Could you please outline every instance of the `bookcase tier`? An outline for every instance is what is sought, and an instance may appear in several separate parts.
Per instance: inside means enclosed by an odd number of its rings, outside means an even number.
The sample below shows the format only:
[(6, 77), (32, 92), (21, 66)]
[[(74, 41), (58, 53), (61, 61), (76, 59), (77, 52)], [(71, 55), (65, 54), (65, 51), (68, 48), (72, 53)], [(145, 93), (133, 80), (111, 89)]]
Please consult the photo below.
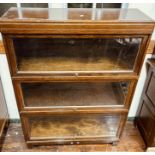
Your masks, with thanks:
[(128, 82), (81, 82), (83, 83), (77, 82), (72, 82), (74, 83), (66, 82), (54, 83), (56, 82), (52, 83), (21, 83), (21, 86), (23, 94), (24, 99), (24, 103), (26, 107), (49, 107), (53, 108), (60, 107), (72, 107), (77, 106), (84, 107), (82, 106), (89, 107), (118, 106), (123, 106), (125, 103), (125, 99), (127, 94), (128, 88)]
[(120, 116), (114, 115), (105, 116), (103, 115), (90, 115), (84, 116), (86, 115), (81, 116), (75, 115), (77, 116), (74, 115), (70, 116), (53, 116), (49, 117), (45, 116), (37, 117), (27, 117), (29, 123), (30, 133), (30, 139), (36, 140), (45, 138), (46, 139), (55, 139), (60, 140), (64, 138), (72, 138), (70, 139), (79, 138), (93, 138), (110, 137), (116, 137), (117, 132), (120, 121)]

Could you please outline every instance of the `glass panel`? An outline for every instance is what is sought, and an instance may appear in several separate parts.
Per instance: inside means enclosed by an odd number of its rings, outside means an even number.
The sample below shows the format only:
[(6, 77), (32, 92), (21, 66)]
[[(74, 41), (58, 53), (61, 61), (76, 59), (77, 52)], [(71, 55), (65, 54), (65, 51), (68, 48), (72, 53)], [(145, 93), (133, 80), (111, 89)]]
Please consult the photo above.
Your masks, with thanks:
[[(96, 3), (96, 8), (121, 8), (121, 3)], [(92, 8), (93, 4), (91, 3), (68, 3), (68, 8)]]
[(73, 116), (54, 116), (46, 117), (48, 116), (40, 117), (31, 117), (27, 120), (29, 120), (30, 128), (30, 134), (31, 138), (37, 139), (44, 138), (49, 138), (47, 139), (54, 138), (59, 139), (63, 138), (67, 138), (96, 137), (103, 137), (116, 136), (117, 130), (119, 125), (120, 117), (121, 116), (114, 116), (116, 115), (109, 116), (99, 115), (95, 115), (91, 114), (93, 115), (81, 116), (82, 115), (78, 116), (79, 115)]
[(16, 3), (0, 3), (0, 18), (9, 8), (13, 7), (17, 7)]
[(21, 7), (27, 7), (40, 8), (48, 8), (48, 3), (21, 3)]
[(127, 93), (128, 86), (128, 82), (109, 82), (105, 83), (101, 82), (95, 83), (96, 82), (90, 83), (83, 83), (85, 82), (80, 83), (76, 82), (72, 83), (66, 82), (62, 82), (60, 83), (22, 83), (21, 86), (22, 88), (25, 105), (25, 106), (29, 107), (33, 107), (60, 106), (112, 106), (110, 105), (115, 106), (122, 105), (124, 104)]
[(124, 70), (133, 70), (134, 65), (137, 54), (139, 50), (140, 44), (143, 38), (66, 38), (65, 39), (63, 35), (62, 38), (14, 38), (13, 40), (15, 51), (17, 58), (17, 66), (19, 71), (37, 71), (41, 72), (56, 71), (81, 71), (85, 72), (86, 71), (93, 72), (93, 71), (97, 72), (108, 71), (117, 70), (115, 71)]
[(68, 3), (68, 8), (92, 8), (92, 3)]
[(97, 3), (96, 6), (96, 8), (121, 8), (121, 3)]

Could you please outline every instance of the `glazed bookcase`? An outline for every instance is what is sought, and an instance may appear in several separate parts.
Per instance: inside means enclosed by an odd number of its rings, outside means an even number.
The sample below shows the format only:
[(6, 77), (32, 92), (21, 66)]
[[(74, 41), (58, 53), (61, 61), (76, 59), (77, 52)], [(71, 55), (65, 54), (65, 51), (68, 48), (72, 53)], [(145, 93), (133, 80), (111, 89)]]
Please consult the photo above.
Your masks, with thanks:
[(122, 133), (125, 124), (140, 71), (153, 28), (153, 22), (148, 17), (138, 10), (100, 9), (38, 9), (24, 8), (20, 9), (12, 8), (2, 16), (0, 25), (14, 88), (26, 143), (30, 146), (32, 145), (55, 144), (74, 144), (97, 143), (117, 143)]

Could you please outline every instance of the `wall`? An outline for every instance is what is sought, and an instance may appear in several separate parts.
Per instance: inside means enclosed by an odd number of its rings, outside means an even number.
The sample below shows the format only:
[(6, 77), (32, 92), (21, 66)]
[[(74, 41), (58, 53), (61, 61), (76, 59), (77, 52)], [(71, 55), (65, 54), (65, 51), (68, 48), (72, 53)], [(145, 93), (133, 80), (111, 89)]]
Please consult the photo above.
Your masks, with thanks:
[(10, 118), (14, 119), (19, 118), (19, 116), (16, 103), (15, 97), (14, 93), (11, 79), (9, 70), (8, 65), (7, 59), (5, 54), (0, 54), (0, 74), (1, 78), (4, 91), (6, 101), (7, 105)]
[(152, 57), (152, 54), (147, 54), (144, 61), (140, 75), (135, 91), (131, 105), (130, 110), (128, 116), (129, 117), (135, 117), (136, 115), (137, 110), (140, 100), (143, 89), (144, 86), (147, 73), (146, 67), (146, 63), (147, 59)]
[(151, 4), (147, 3), (129, 3), (128, 8), (136, 8), (140, 10), (149, 16), (153, 19), (155, 19), (155, 3), (149, 3)]
[[(138, 81), (134, 96), (132, 102), (128, 117), (135, 117), (136, 113), (139, 103), (141, 96), (141, 95), (144, 85), (146, 77), (146, 67), (145, 63), (147, 59), (147, 58), (151, 58), (152, 56), (151, 54), (147, 54), (145, 58), (145, 59), (141, 72), (140, 77)], [(136, 3), (129, 3), (128, 6), (128, 8), (137, 8), (143, 12), (151, 18), (155, 20), (155, 4), (150, 4), (144, 3), (146, 4), (140, 3), (142, 4)], [(153, 39), (155, 39), (155, 33), (153, 33), (152, 38)]]
[[(147, 4), (149, 3), (139, 3), (141, 4), (137, 3), (129, 3), (128, 8), (136, 8), (140, 10), (146, 14), (147, 15), (154, 20), (155, 20), (155, 3)], [(155, 30), (152, 37), (152, 39), (155, 39)]]

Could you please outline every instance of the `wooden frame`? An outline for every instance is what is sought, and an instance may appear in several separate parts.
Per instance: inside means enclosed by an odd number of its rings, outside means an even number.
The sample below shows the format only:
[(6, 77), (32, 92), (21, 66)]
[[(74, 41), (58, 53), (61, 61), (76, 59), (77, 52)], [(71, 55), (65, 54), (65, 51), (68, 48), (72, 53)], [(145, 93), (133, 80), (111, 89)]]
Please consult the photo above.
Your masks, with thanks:
[[(103, 112), (108, 110), (106, 109), (111, 109), (111, 111), (119, 109), (121, 110), (122, 108), (122, 111), (125, 107), (127, 109), (130, 107), (131, 101), (130, 99), (133, 94), (134, 86), (135, 88), (136, 81), (132, 80), (125, 80), (127, 79), (120, 80), (122, 79), (116, 80), (105, 80), (97, 81), (100, 82), (104, 83), (111, 82), (129, 82), (129, 85), (127, 89), (128, 92), (126, 98), (125, 96), (124, 104), (122, 105), (112, 105), (94, 106), (87, 106), (89, 107), (83, 106), (63, 106), (57, 107), (52, 106), (38, 107), (28, 107), (24, 104), (24, 100), (23, 93), (21, 86), (22, 83), (45, 83), (43, 82), (50, 83), (54, 83), (58, 82), (50, 79), (47, 81), (41, 81), (43, 80), (37, 81), (30, 81), (32, 80), (26, 81), (21, 81), (13, 80), (14, 88), (18, 105), (20, 111), (33, 111), (37, 110), (42, 111), (50, 111), (52, 110), (54, 112), (61, 111), (68, 112), (66, 111), (73, 112), (78, 112), (82, 111), (82, 113), (89, 111), (90, 112)], [(86, 79), (85, 81), (80, 81), (78, 82), (83, 83), (88, 82)], [(75, 82), (79, 81), (78, 80), (74, 81), (68, 81), (74, 84)], [(89, 81), (90, 84), (91, 83), (96, 82), (95, 80), (91, 80), (93, 81)], [(64, 82), (66, 83), (67, 81), (57, 81), (60, 83)]]

